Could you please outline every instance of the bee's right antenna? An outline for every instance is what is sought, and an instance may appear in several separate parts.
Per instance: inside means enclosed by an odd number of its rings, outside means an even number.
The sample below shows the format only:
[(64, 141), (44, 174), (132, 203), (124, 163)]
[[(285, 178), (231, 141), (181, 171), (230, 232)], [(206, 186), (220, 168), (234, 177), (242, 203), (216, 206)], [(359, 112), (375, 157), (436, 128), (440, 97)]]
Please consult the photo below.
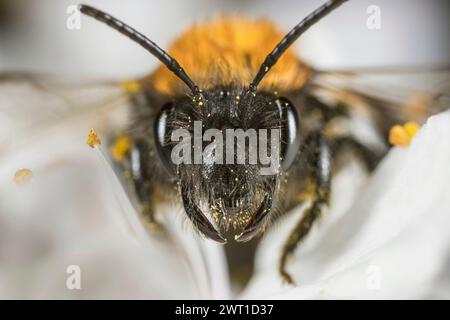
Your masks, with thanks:
[(250, 85), (249, 90), (250, 92), (254, 93), (259, 83), (267, 73), (276, 63), (286, 50), (306, 31), (313, 25), (347, 0), (331, 0), (321, 6), (306, 17), (291, 30), (276, 46), (267, 56), (261, 66), (257, 74)]
[(188, 86), (195, 96), (202, 96), (199, 89), (186, 73), (183, 68), (179, 65), (177, 61), (155, 43), (131, 27), (119, 20), (106, 13), (87, 5), (80, 5), (79, 8), (80, 12), (104, 23), (128, 37), (139, 44), (145, 49), (162, 62), (171, 71)]

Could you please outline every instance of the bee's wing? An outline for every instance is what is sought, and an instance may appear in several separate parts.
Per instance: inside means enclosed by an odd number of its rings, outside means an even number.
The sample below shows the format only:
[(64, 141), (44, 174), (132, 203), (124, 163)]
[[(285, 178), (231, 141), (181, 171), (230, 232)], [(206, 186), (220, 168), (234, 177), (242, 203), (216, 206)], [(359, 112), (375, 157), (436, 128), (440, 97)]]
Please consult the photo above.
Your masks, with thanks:
[(128, 94), (115, 83), (91, 84), (81, 81), (23, 74), (0, 74), (0, 153), (22, 143), (30, 142), (44, 132), (51, 130), (68, 130), (75, 127), (86, 131), (93, 127), (102, 130), (113, 130), (123, 125), (127, 118), (128, 110)]
[(409, 121), (415, 121), (421, 123), (429, 116), (450, 107), (450, 67), (414, 70), (405, 68), (371, 69), (348, 71), (318, 71), (311, 83), (311, 89), (318, 94), (330, 94), (349, 106), (364, 106), (368, 108), (376, 123), (385, 135), (393, 124)]

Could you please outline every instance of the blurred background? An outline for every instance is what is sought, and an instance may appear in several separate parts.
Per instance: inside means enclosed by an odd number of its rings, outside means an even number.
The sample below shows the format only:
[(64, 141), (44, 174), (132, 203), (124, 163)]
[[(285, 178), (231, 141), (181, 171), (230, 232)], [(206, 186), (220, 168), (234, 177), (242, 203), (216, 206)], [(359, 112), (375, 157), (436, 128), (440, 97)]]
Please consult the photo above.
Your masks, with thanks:
[[(0, 154), (0, 298), (228, 298), (236, 295), (243, 288), (229, 288), (223, 257), (214, 245), (198, 243), (194, 238), (183, 239), (183, 249), (164, 242), (153, 241), (151, 249), (136, 246), (136, 242), (123, 227), (123, 220), (113, 213), (124, 210), (114, 199), (110, 183), (96, 154), (86, 147), (84, 134), (89, 125), (85, 124), (80, 131), (69, 131), (64, 138), (49, 131), (36, 142), (9, 154)], [(300, 56), (310, 64), (321, 69), (342, 69), (387, 67), (391, 66), (424, 67), (450, 65), (450, 2), (446, 0), (354, 0), (347, 4), (308, 31), (295, 46)], [(158, 61), (137, 45), (111, 29), (87, 17), (81, 17), (81, 29), (70, 30), (66, 27), (68, 7), (79, 3), (65, 0), (0, 0), (0, 72), (33, 72), (88, 79), (111, 80), (139, 77), (152, 71)], [(228, 13), (268, 18), (287, 31), (303, 17), (324, 2), (319, 0), (199, 0), (183, 1), (105, 0), (91, 1), (83, 1), (107, 12), (134, 27), (164, 48), (188, 25)], [(66, 290), (67, 266), (78, 264), (83, 272), (83, 290)], [(29, 187), (19, 188), (12, 183), (14, 171), (24, 167), (33, 169), (34, 181)], [(381, 29), (370, 30), (366, 25), (369, 15), (366, 11), (371, 4), (380, 7)], [(186, 252), (193, 255), (186, 261), (205, 260), (201, 253), (206, 252), (215, 265), (202, 264), (184, 268)], [(177, 216), (173, 222), (189, 235), (191, 230)], [(203, 277), (204, 270), (209, 270), (208, 278)]]
[[(296, 47), (305, 60), (320, 68), (344, 68), (386, 65), (434, 65), (449, 64), (449, 55), (450, 41), (448, 36), (450, 3), (445, 0), (400, 0), (396, 1), (382, 0), (358, 0), (348, 3), (339, 9), (339, 14), (332, 14), (305, 34)], [(16, 71), (20, 70), (83, 75), (88, 77), (113, 78), (132, 77), (150, 72), (157, 62), (142, 49), (116, 32), (86, 17), (82, 17), (81, 30), (67, 30), (66, 25), (68, 6), (79, 3), (66, 0), (18, 1), (0, 0), (0, 70)], [(226, 13), (241, 14), (253, 17), (265, 17), (279, 24), (283, 29), (288, 30), (304, 16), (323, 2), (314, 0), (297, 1), (287, 0), (276, 1), (270, 0), (197, 0), (185, 1), (179, 0), (161, 1), (130, 0), (125, 4), (118, 0), (85, 0), (85, 4), (91, 4), (119, 18), (149, 37), (164, 48), (188, 25)], [(365, 26), (369, 15), (366, 11), (370, 5), (379, 6), (381, 15), (381, 29), (371, 30)]]

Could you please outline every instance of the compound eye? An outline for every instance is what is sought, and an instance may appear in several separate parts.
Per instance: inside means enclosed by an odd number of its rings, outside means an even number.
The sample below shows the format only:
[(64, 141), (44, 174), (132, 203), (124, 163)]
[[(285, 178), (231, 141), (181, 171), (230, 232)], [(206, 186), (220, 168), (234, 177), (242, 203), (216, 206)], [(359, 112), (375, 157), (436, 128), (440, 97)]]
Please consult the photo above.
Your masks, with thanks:
[(300, 145), (300, 137), (299, 122), (298, 115), (294, 106), (288, 99), (284, 98), (280, 98), (276, 100), (276, 104), (280, 113), (281, 119), (281, 155), (282, 159), (281, 164), (283, 170), (286, 171), (290, 168), (296, 157), (299, 151)]
[(171, 147), (169, 143), (170, 139), (169, 118), (173, 110), (173, 103), (166, 103), (162, 108), (155, 120), (154, 127), (154, 136), (157, 152), (166, 169), (167, 169), (170, 174), (173, 174), (175, 172), (175, 168), (171, 160)]

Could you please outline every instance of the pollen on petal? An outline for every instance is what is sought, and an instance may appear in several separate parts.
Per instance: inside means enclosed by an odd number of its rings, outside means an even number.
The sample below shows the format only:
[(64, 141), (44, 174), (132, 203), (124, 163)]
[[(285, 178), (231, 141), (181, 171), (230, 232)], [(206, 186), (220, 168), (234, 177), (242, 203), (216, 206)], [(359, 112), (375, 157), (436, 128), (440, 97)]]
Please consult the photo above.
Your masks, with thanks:
[(391, 128), (389, 134), (389, 141), (392, 145), (404, 147), (408, 146), (413, 138), (420, 128), (420, 127), (417, 123), (413, 122), (408, 122), (403, 125), (396, 125)]
[(111, 152), (113, 157), (116, 161), (120, 161), (123, 160), (126, 155), (129, 151), (132, 143), (130, 137), (126, 135), (121, 135), (116, 138), (111, 148)]
[(15, 183), (20, 184), (24, 184), (30, 182), (33, 176), (33, 171), (27, 168), (23, 168), (23, 169), (18, 170), (15, 172), (14, 179), (13, 179)]
[(96, 146), (101, 144), (101, 141), (99, 136), (96, 130), (95, 129), (91, 129), (89, 132), (86, 143), (92, 148), (96, 147)]
[(134, 93), (138, 92), (141, 88), (141, 85), (139, 81), (135, 80), (125, 80), (120, 83), (120, 85), (123, 89), (129, 93)]

